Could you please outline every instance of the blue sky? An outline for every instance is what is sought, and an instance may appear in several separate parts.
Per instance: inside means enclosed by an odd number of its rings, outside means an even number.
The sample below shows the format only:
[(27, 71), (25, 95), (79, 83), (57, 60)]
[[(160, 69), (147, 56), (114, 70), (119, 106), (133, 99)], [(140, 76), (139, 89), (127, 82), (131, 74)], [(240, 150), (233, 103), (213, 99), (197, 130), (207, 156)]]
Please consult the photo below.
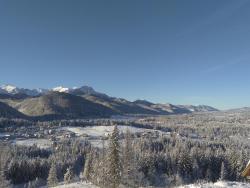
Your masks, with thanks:
[(29, 0), (16, 1), (0, 0), (0, 84), (13, 84), (22, 87), (33, 88), (40, 87), (49, 88), (61, 85), (69, 87), (85, 85), (89, 85), (112, 96), (122, 97), (131, 100), (140, 98), (156, 102), (168, 102), (176, 104), (208, 104), (222, 109), (246, 106), (250, 106), (250, 21), (250, 1), (246, 0), (145, 0), (76, 0), (72, 1), (56, 0)]

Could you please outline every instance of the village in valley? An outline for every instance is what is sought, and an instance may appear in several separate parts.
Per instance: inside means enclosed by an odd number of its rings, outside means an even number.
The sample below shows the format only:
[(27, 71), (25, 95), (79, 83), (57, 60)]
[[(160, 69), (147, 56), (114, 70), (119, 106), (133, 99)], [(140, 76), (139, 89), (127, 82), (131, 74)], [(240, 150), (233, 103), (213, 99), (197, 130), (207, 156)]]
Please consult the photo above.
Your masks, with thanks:
[[(2, 118), (0, 121), (1, 137), (0, 135), (1, 143), (10, 148), (7, 149), (11, 154), (15, 150), (15, 154), (19, 160), (9, 164), (6, 172), (10, 181), (18, 185), (32, 184), (46, 185), (47, 181), (48, 175), (27, 176), (31, 179), (19, 179), (16, 173), (20, 170), (20, 176), (23, 172), (22, 161), (31, 165), (35, 159), (39, 165), (35, 168), (40, 168), (47, 169), (49, 174), (49, 167), (45, 165), (44, 161), (50, 161), (58, 155), (65, 155), (64, 152), (71, 156), (68, 162), (60, 162), (64, 158), (58, 158), (56, 164), (59, 169), (57, 176), (57, 186), (66, 181), (63, 181), (64, 173), (60, 175), (59, 171), (67, 173), (67, 168), (72, 167), (72, 176), (68, 183), (81, 182), (82, 178), (86, 179), (94, 185), (102, 187), (105, 183), (105, 177), (99, 177), (98, 170), (90, 170), (92, 174), (87, 177), (84, 174), (88, 153), (99, 152), (104, 152), (102, 159), (99, 155), (93, 157), (96, 161), (91, 168), (99, 168), (107, 171), (107, 166), (102, 166), (103, 162), (109, 154), (110, 141), (115, 127), (118, 129), (118, 140), (121, 153), (126, 152), (126, 147), (131, 147), (131, 155), (138, 157), (133, 158), (134, 163), (130, 170), (134, 173), (141, 176), (135, 179), (131, 177), (132, 184), (146, 186), (152, 185), (159, 186), (177, 186), (182, 184), (186, 184), (198, 181), (212, 182), (221, 181), (246, 181), (250, 173), (250, 165), (247, 166), (249, 159), (250, 146), (249, 142), (250, 136), (246, 130), (250, 129), (248, 124), (250, 111), (245, 109), (243, 110), (185, 114), (165, 116), (130, 116), (96, 119), (60, 120), (37, 122), (25, 120), (9, 120)], [(152, 174), (148, 174), (151, 170), (159, 175), (157, 177)], [(70, 154), (73, 148), (78, 148), (76, 153)], [(10, 170), (17, 164), (15, 174)], [(23, 158), (26, 154), (29, 158)], [(123, 153), (120, 160), (123, 160)], [(195, 173), (201, 174), (198, 177)], [(153, 166), (147, 166), (152, 163)], [(79, 186), (84, 184), (80, 183)]]

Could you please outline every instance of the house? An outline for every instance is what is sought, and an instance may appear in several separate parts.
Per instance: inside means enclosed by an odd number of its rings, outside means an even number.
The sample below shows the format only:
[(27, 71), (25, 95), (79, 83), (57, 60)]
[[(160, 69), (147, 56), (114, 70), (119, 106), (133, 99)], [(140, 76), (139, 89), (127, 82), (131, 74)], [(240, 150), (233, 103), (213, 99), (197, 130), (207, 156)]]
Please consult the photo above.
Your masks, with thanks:
[(242, 173), (242, 176), (248, 179), (250, 179), (250, 161), (249, 161), (246, 167)]

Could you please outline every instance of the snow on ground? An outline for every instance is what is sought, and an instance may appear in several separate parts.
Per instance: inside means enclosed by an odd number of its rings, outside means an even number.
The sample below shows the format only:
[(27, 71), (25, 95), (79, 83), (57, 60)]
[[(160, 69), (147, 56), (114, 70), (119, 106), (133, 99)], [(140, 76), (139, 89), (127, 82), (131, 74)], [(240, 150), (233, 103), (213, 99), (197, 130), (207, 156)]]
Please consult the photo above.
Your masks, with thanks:
[[(114, 126), (91, 126), (87, 127), (63, 127), (59, 129), (66, 130), (73, 132), (78, 136), (80, 136), (84, 134), (86, 134), (93, 137), (107, 136), (107, 135), (111, 134), (114, 128)], [(133, 133), (148, 131), (152, 131), (152, 129), (139, 128), (128, 126), (118, 126), (119, 131), (125, 133), (128, 128), (130, 132)]]
[(76, 183), (66, 184), (60, 185), (53, 188), (100, 188), (90, 183), (82, 182), (74, 182)]
[[(101, 137), (110, 135), (113, 132), (114, 126), (90, 126), (86, 127), (62, 127), (58, 128), (59, 132), (61, 130), (69, 131), (72, 132), (76, 134), (76, 136), (83, 136), (88, 135), (89, 140), (91, 144), (95, 147), (102, 147), (103, 143), (104, 142), (104, 146), (106, 147), (108, 143), (108, 141), (103, 141)], [(49, 148), (52, 146), (52, 142), (48, 139), (39, 139), (35, 138), (33, 139), (22, 139), (18, 140), (18, 139), (13, 141), (13, 144), (25, 146), (31, 146), (36, 145), (41, 148)], [(125, 126), (119, 125), (118, 127), (119, 131), (125, 133), (128, 129), (131, 133), (135, 133), (152, 132), (157, 130), (142, 128), (138, 128), (130, 126)], [(158, 130), (157, 132), (162, 132)], [(2, 136), (0, 133), (0, 137)]]
[(219, 181), (215, 183), (211, 183), (195, 184), (188, 185), (177, 187), (180, 188), (250, 188), (250, 184), (249, 183), (235, 182), (225, 182)]
[(50, 148), (52, 143), (51, 142), (50, 140), (46, 139), (26, 139), (24, 140), (17, 140), (13, 141), (14, 144), (24, 146), (31, 146), (36, 145), (41, 148)]
[[(177, 187), (175, 188), (250, 188), (250, 183), (236, 182), (226, 182), (218, 181), (220, 182), (212, 183), (205, 183), (197, 184), (185, 185)], [(100, 188), (90, 183), (82, 182), (73, 182), (75, 183), (67, 184), (62, 184), (55, 187), (53, 188)], [(151, 188), (154, 188), (152, 185)], [(44, 187), (42, 188), (46, 188), (48, 187)]]
[[(88, 141), (93, 145), (91, 146), (102, 148), (104, 143), (104, 147), (106, 147), (108, 144), (108, 140), (104, 140), (100, 137), (106, 137), (113, 133), (114, 127), (115, 126), (94, 126), (80, 127), (76, 127), (68, 126), (66, 127), (62, 127), (58, 128), (59, 132), (61, 130), (68, 131), (72, 132), (76, 134), (76, 136), (81, 136), (88, 137)], [(132, 133), (135, 134), (135, 133), (154, 132), (163, 133), (162, 131), (158, 130), (148, 129), (144, 128), (140, 128), (129, 126), (123, 125), (119, 125), (117, 126), (120, 132), (120, 133), (124, 133), (128, 130), (127, 129)], [(165, 131), (164, 134), (167, 134)]]

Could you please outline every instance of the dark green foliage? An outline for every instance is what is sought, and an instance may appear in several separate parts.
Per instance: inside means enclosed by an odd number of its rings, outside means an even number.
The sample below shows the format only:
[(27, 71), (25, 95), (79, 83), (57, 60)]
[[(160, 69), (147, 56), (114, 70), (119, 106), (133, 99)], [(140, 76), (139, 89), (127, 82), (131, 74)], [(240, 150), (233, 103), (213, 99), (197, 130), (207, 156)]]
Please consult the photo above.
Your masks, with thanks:
[(121, 167), (120, 154), (119, 135), (119, 131), (117, 127), (118, 126), (115, 126), (111, 136), (110, 138), (108, 158), (108, 173), (107, 175), (109, 179), (110, 185), (111, 188), (116, 188), (119, 186), (121, 179)]

